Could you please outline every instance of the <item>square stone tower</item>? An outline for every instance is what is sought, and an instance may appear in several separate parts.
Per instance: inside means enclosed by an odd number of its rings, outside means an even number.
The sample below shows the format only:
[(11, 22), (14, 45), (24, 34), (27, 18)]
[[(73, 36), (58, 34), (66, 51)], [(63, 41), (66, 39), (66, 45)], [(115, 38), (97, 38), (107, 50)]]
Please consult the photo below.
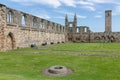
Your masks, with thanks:
[(105, 32), (112, 32), (112, 11), (110, 10), (106, 10), (105, 13)]

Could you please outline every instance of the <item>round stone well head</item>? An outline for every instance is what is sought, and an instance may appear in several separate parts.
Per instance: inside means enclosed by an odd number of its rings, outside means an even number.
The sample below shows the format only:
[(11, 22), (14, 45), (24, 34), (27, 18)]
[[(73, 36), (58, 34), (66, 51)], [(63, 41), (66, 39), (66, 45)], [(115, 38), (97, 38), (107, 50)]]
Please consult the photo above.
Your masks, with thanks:
[(64, 66), (56, 65), (54, 66), (52, 66), (44, 70), (43, 69), (43, 74), (50, 76), (67, 76), (73, 73), (74, 72), (70, 69)]

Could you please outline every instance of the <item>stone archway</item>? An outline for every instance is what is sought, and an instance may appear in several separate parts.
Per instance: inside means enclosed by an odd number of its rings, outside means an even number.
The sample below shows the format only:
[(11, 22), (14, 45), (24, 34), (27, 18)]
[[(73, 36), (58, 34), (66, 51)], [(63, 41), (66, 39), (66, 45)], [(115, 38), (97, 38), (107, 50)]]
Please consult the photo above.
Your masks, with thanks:
[(98, 42), (102, 39), (98, 36), (97, 36), (93, 39)]
[(115, 37), (113, 36), (111, 36), (110, 39), (111, 42), (115, 42)]
[(13, 33), (10, 32), (7, 36), (6, 42), (6, 46), (7, 50), (10, 50), (15, 49), (15, 39)]

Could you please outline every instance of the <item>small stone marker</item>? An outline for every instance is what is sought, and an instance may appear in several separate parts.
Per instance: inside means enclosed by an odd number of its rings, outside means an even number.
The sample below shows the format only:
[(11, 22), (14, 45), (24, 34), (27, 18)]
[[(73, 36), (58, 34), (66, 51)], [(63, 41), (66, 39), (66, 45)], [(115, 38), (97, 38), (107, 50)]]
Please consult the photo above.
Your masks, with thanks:
[(60, 76), (58, 77), (63, 76), (67, 76), (73, 73), (73, 71), (72, 70), (65, 67), (66, 66), (60, 66), (57, 65), (50, 67), (44, 70), (43, 69), (43, 74), (50, 76)]

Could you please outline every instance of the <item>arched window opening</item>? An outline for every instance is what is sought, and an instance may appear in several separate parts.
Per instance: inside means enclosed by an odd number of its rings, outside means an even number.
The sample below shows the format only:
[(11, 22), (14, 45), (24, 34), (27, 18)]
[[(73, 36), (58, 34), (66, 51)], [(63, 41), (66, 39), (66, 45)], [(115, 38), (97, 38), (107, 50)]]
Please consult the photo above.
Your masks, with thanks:
[(42, 19), (40, 23), (40, 28), (43, 29), (44, 27), (44, 20)]
[(50, 27), (50, 22), (48, 22), (47, 27), (47, 29), (50, 29), (51, 25)]
[(35, 22), (33, 18), (32, 25), (33, 26), (35, 26)]
[(23, 26), (24, 25), (26, 24), (25, 16), (22, 16), (22, 22), (21, 20)]
[(52, 29), (55, 30), (55, 24), (53, 22), (53, 25)]
[(84, 32), (87, 32), (87, 28), (84, 28)]
[(76, 28), (76, 32), (79, 33), (79, 28)]
[(46, 28), (48, 29), (49, 27), (49, 23), (48, 21)]
[(62, 26), (60, 26), (60, 33), (62, 30)]
[(39, 27), (40, 28), (42, 28), (42, 22), (40, 22)]
[(70, 29), (70, 32), (72, 32), (72, 27), (68, 28)]
[(54, 24), (52, 24), (52, 31), (54, 28)]
[(56, 27), (56, 31), (58, 31), (58, 24)]
[(33, 18), (32, 22), (32, 26), (36, 26), (37, 20), (36, 18)]
[(7, 47), (7, 50), (15, 49), (15, 39), (13, 33), (10, 32), (7, 36), (6, 41), (7, 45), (6, 49)]
[(72, 24), (69, 24), (69, 27), (72, 27)]
[(8, 12), (7, 17), (7, 21), (8, 23), (12, 23), (12, 12)]
[(44, 29), (44, 21), (42, 24), (42, 28)]

